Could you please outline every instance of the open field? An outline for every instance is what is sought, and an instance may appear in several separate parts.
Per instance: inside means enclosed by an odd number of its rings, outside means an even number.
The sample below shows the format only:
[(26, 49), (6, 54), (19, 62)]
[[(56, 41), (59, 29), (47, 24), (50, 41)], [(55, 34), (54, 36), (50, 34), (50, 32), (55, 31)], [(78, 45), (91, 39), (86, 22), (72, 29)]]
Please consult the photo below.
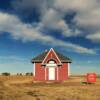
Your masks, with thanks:
[(100, 100), (100, 77), (97, 77), (97, 82), (94, 84), (82, 84), (83, 80), (84, 82), (84, 77), (78, 77), (80, 76), (74, 77), (70, 77), (70, 79), (64, 82), (57, 83), (53, 83), (47, 82), (49, 83), (37, 82), (33, 82), (32, 77), (33, 76), (0, 76), (0, 100)]

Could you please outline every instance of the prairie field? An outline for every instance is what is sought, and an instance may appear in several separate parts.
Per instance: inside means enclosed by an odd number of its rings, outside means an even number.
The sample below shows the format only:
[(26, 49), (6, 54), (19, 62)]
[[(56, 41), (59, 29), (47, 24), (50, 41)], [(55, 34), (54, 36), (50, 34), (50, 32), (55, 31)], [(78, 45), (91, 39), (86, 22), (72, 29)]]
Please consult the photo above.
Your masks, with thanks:
[(87, 84), (84, 82), (85, 80), (83, 76), (72, 76), (67, 80), (63, 82), (38, 82), (34, 81), (33, 77), (31, 76), (0, 76), (0, 100), (100, 100), (100, 77), (97, 77), (97, 82), (93, 84)]

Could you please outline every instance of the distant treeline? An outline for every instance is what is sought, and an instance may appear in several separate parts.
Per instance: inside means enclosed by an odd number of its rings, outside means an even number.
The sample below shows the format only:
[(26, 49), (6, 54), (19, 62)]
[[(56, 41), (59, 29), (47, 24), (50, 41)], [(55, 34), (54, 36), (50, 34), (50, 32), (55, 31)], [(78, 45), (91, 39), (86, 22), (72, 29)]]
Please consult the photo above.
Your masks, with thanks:
[[(18, 73), (15, 75), (22, 76), (24, 75), (29, 76), (33, 76), (33, 73), (32, 72), (28, 72), (24, 74), (20, 73)], [(2, 73), (1, 74), (1, 75), (6, 76), (10, 76), (11, 74), (12, 73), (4, 72)]]

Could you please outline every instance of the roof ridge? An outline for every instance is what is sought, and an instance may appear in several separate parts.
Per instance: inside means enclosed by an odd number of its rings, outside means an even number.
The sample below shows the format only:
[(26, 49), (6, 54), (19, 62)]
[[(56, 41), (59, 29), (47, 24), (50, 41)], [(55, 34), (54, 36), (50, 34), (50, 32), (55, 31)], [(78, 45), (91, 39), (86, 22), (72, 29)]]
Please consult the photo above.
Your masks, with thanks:
[[(48, 49), (45, 53), (45, 51), (38, 55), (32, 59), (32, 63), (37, 62), (42, 62), (49, 51)], [(61, 62), (65, 61), (63, 62), (70, 62), (71, 64), (72, 60), (70, 58), (64, 55), (53, 49), (58, 57), (61, 61)]]

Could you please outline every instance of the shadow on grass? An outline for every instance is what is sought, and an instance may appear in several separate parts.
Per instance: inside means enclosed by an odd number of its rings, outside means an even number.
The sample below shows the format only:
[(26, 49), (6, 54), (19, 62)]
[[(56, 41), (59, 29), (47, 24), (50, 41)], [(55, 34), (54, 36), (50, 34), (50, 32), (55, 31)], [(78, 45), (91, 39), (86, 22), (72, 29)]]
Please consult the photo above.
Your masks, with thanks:
[(81, 84), (86, 85), (91, 85), (95, 83), (87, 82), (81, 82)]
[(36, 98), (36, 100), (40, 100), (41, 95), (42, 96), (46, 96), (40, 93), (38, 92), (40, 91), (29, 91), (25, 93), (28, 93), (26, 94), (32, 96)]

